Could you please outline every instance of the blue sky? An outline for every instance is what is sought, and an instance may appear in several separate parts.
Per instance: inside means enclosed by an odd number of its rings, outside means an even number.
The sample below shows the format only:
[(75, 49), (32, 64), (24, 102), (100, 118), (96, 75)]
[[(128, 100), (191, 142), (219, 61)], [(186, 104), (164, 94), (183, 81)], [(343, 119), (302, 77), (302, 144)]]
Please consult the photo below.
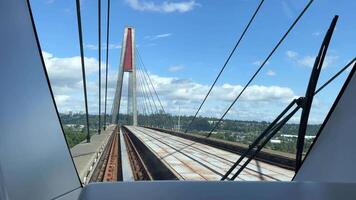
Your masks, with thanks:
[[(192, 115), (213, 81), (259, 1), (255, 0), (171, 0), (162, 1), (144, 0), (111, 0), (110, 61), (109, 98), (112, 99), (120, 52), (120, 48), (124, 27), (128, 25), (136, 27), (136, 44), (164, 102), (170, 112), (177, 114), (179, 105), (183, 114)], [(272, 120), (293, 97), (304, 95), (311, 69), (311, 65), (320, 45), (326, 30), (335, 14), (340, 16), (320, 79), (319, 84), (324, 82), (355, 56), (356, 44), (356, 24), (354, 23), (356, 2), (343, 0), (337, 1), (316, 0), (309, 9), (252, 84), (252, 86), (229, 114), (228, 118), (251, 120)], [(63, 112), (83, 110), (83, 95), (80, 89), (79, 52), (75, 7), (75, 0), (30, 0), (36, 25), (47, 66), (59, 109)], [(232, 100), (265, 58), (308, 1), (276, 0), (266, 0), (247, 34), (226, 69), (201, 114), (205, 116), (220, 116)], [(97, 113), (97, 27), (97, 1), (82, 0), (82, 15), (86, 62), (88, 71), (90, 113)], [(312, 123), (320, 123), (324, 118), (346, 77), (346, 73), (316, 97), (313, 111), (310, 119)], [(106, 8), (106, 1), (102, 0), (102, 43), (105, 44)], [(103, 49), (103, 59), (106, 54)], [(109, 102), (109, 112), (111, 107), (111, 102)]]

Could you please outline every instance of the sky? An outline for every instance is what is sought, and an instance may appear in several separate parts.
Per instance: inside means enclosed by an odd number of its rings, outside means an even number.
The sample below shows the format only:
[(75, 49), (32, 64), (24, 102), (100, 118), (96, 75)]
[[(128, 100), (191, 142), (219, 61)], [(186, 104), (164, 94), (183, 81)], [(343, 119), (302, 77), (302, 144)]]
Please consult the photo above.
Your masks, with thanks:
[[(111, 0), (108, 95), (108, 112), (110, 113), (115, 90), (124, 26), (134, 26), (136, 33), (136, 44), (164, 106), (170, 114), (193, 115), (209, 88), (260, 1), (253, 0)], [(292, 99), (304, 95), (314, 60), (326, 31), (335, 13), (340, 17), (330, 45), (319, 81), (320, 86), (355, 56), (356, 44), (355, 1), (347, 1), (315, 0), (308, 10), (232, 109), (225, 118), (232, 119), (267, 121), (273, 120)], [(75, 112), (84, 111), (84, 106), (77, 23), (74, 0), (30, 0), (31, 5), (39, 38), (55, 99), (60, 112)], [(304, 7), (308, 1), (304, 0), (266, 0), (245, 36), (201, 111), (200, 115), (210, 117), (220, 117)], [(98, 30), (97, 1), (89, 0), (81, 0), (81, 6), (84, 43), (85, 63), (87, 75), (89, 110), (91, 114), (98, 114)], [(348, 70), (315, 97), (309, 123), (322, 123), (347, 76)], [(106, 19), (107, 0), (102, 0), (102, 71), (105, 65)], [(299, 114), (290, 121), (298, 122)], [(124, 98), (122, 107), (127, 106)]]

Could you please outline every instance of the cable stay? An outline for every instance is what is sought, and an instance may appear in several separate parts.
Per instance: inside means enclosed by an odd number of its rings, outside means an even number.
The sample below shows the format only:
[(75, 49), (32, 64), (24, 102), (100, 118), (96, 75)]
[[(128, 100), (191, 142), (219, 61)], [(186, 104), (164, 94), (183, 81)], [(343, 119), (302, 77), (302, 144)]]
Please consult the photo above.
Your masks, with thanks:
[[(143, 115), (147, 115), (146, 108), (145, 100), (141, 85), (139, 81), (137, 81), (137, 86), (138, 90), (137, 91), (138, 95), (138, 99), (143, 99), (140, 101), (141, 100), (136, 101), (139, 103), (140, 107), (141, 110), (142, 108), (142, 113)], [(140, 122), (140, 120), (137, 121)]]
[(210, 136), (214, 130), (218, 127), (226, 115), (234, 105), (248, 87), (255, 78), (259, 73), (268, 61), (279, 47), (295, 26), (297, 23), (308, 9), (314, 0), (310, 0), (308, 3), (301, 12), (288, 29), (275, 46), (265, 59), (257, 70), (246, 84), (234, 100), (226, 110), (218, 121), (210, 131), (207, 137), (211, 137)]
[(76, 6), (77, 22), (78, 26), (79, 42), (81, 59), (82, 77), (83, 81), (84, 97), (85, 106), (86, 118), (86, 125), (87, 133), (86, 138), (88, 144), (90, 141), (89, 123), (88, 108), (87, 96), (86, 79), (85, 67), (84, 56), (83, 40), (82, 29), (81, 17), (80, 8), (80, 0), (76, 0)]
[(352, 63), (354, 63), (356, 61), (356, 57), (354, 57), (351, 61), (340, 70), (332, 77), (326, 82), (318, 89), (315, 91), (315, 95), (321, 91), (323, 89), (335, 79), (342, 73), (352, 65)]
[(251, 24), (255, 18), (261, 7), (264, 2), (264, 0), (261, 0), (258, 6), (254, 12), (252, 16), (246, 26), (239, 38), (237, 42), (232, 50), (229, 55), (227, 59), (221, 69), (210, 88), (199, 107), (191, 121), (189, 123), (187, 127), (184, 132), (186, 134), (192, 124), (196, 118), (201, 109), (211, 92), (218, 80), (221, 75), (226, 67), (237, 48), (244, 37)]
[(158, 94), (149, 75), (147, 71), (147, 70), (143, 64), (143, 66), (142, 71), (144, 75), (148, 80), (150, 84), (149, 84), (154, 92), (159, 104), (161, 108), (160, 112), (159, 113), (161, 116), (162, 114), (162, 113), (168, 117), (169, 117), (171, 122), (172, 122), (172, 127), (174, 127), (174, 121), (172, 117), (166, 112), (162, 104)]
[(154, 113), (156, 114), (152, 115), (156, 117), (156, 122), (162, 122), (163, 119), (162, 118), (161, 114), (162, 114), (158, 108), (158, 107), (154, 98), (153, 97), (152, 91), (151, 90), (145, 77), (143, 73), (144, 73), (142, 69), (141, 69), (139, 74), (140, 74), (144, 87), (145, 89), (146, 87), (146, 91), (148, 91), (150, 101), (151, 99), (152, 101), (156, 112)]
[(106, 51), (105, 76), (105, 88), (104, 113), (104, 130), (106, 129), (107, 113), (107, 94), (108, 76), (108, 67), (109, 49), (109, 45), (110, 27), (110, 0), (108, 0), (107, 3), (107, 19), (106, 36)]
[(157, 120), (156, 118), (157, 122), (162, 121), (161, 114), (161, 113), (152, 94), (152, 92), (148, 83), (144, 74), (143, 70), (141, 69), (140, 71), (141, 77), (143, 80), (145, 86), (149, 92), (149, 94), (151, 98), (156, 110), (156, 115), (155, 113)]
[[(300, 108), (302, 108), (302, 112), (301, 119), (305, 119), (305, 117), (309, 115), (310, 111), (310, 107), (314, 96), (324, 88), (331, 82), (355, 61), (355, 58), (344, 67), (335, 75), (318, 89), (316, 91), (316, 87), (318, 80), (331, 38), (337, 22), (338, 16), (335, 16), (332, 21), (322, 43), (312, 71), (308, 85), (307, 90), (305, 97), (301, 97), (292, 101), (276, 118), (255, 140), (249, 147), (239, 158), (231, 167), (222, 178), (221, 180), (229, 179), (230, 180), (234, 180), (243, 170), (249, 163), (261, 150), (279, 131)], [(228, 177), (233, 171), (247, 156), (248, 158), (239, 168), (230, 179)], [(306, 124), (301, 123), (298, 130), (306, 130)], [(297, 143), (297, 152), (302, 151), (301, 143)], [(299, 168), (297, 163), (300, 163), (301, 161), (296, 160), (296, 173)], [(298, 135), (298, 140), (304, 139), (305, 133), (305, 131), (303, 136)], [(303, 125), (304, 129), (300, 129)], [(294, 107), (292, 111), (289, 110)], [(286, 114), (289, 112), (288, 116)], [(298, 159), (298, 153), (297, 156)]]
[(151, 114), (154, 114), (154, 111), (151, 104), (150, 105), (150, 101), (149, 101), (146, 93), (144, 89), (143, 88), (142, 83), (141, 85), (141, 89), (144, 101), (143, 99), (143, 101), (144, 105), (145, 103), (146, 109), (148, 112), (151, 111)]
[[(152, 106), (149, 105), (150, 102), (146, 102), (148, 101), (147, 99), (147, 95), (144, 89), (143, 90), (142, 81), (139, 79), (137, 79), (139, 84), (140, 91), (140, 95), (142, 99), (143, 99), (141, 103), (142, 103), (146, 116), (144, 119), (145, 119), (145, 125), (148, 125), (146, 119), (147, 121), (147, 117), (149, 117), (149, 115), (153, 115), (154, 113)], [(150, 113), (151, 111), (151, 114)]]
[(155, 107), (154, 99), (153, 101), (151, 97), (149, 94), (150, 93), (147, 88), (147, 87), (142, 79), (142, 74), (140, 73), (138, 73), (140, 78), (139, 80), (140, 80), (144, 96), (145, 96), (145, 102), (149, 102), (146, 104), (148, 104), (151, 110), (151, 115), (149, 115), (153, 117), (155, 121), (159, 121), (156, 118), (158, 114), (158, 110), (156, 105)]
[(98, 0), (98, 62), (99, 72), (98, 77), (99, 81), (98, 86), (99, 84), (99, 92), (98, 97), (99, 95), (98, 108), (99, 106), (98, 115), (98, 134), (102, 133), (101, 132), (101, 0)]
[(170, 120), (172, 123), (172, 127), (174, 126), (174, 122), (173, 118), (168, 114), (164, 108), (159, 96), (151, 78), (149, 74), (145, 64), (144, 63), (140, 53), (137, 47), (136, 47), (138, 58), (141, 65), (140, 70), (142, 76), (144, 80), (144, 81), (149, 89), (153, 91), (154, 95), (158, 101), (158, 103), (160, 107), (160, 112), (158, 112), (159, 116), (163, 115), (161, 114), (168, 115), (167, 118), (168, 117), (172, 120)]
[(146, 76), (147, 77), (148, 77), (149, 82), (157, 98), (161, 108), (162, 109), (164, 113), (166, 113), (164, 108), (162, 104), (158, 94), (149, 75), (148, 74), (147, 68), (146, 68), (145, 64), (144, 64), (140, 53), (139, 52), (138, 48), (136, 48), (138, 57), (140, 62), (141, 62), (143, 71)]
[(141, 77), (140, 73), (137, 73), (138, 77), (138, 79), (137, 79), (140, 84), (141, 88), (141, 90), (143, 93), (145, 100), (146, 103), (148, 104), (152, 114), (156, 113), (155, 112), (154, 108), (153, 107), (155, 106), (153, 106), (150, 98), (149, 97), (148, 92), (145, 86), (144, 85), (144, 84), (140, 77)]
[(142, 79), (144, 83), (144, 86), (147, 90), (156, 110), (156, 113), (159, 113), (159, 109), (154, 98), (151, 90), (148, 83), (142, 70), (140, 70), (140, 74)]

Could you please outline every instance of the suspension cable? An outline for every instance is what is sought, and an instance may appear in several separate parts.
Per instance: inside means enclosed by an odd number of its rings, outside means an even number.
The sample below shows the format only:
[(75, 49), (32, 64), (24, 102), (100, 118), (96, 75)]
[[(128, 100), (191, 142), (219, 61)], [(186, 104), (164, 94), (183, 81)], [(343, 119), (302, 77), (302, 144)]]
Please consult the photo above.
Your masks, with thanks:
[[(262, 139), (266, 136), (270, 135), (274, 135), (273, 131), (278, 127), (279, 129), (279, 125), (283, 116), (285, 116), (288, 112), (295, 104), (300, 105), (301, 105), (303, 100), (302, 97), (293, 100), (268, 126), (254, 141), (253, 143), (249, 145), (248, 149), (241, 154), (239, 158), (230, 168), (220, 180), (224, 180), (228, 178), (228, 177), (231, 173), (244, 159), (244, 158), (248, 156), (252, 158), (258, 153), (257, 151), (253, 151), (256, 147), (258, 148), (262, 146), (263, 145), (258, 145)], [(336, 78), (356, 61), (356, 58), (353, 58), (352, 60), (327, 81), (313, 94), (316, 95), (321, 91)], [(352, 66), (356, 68), (356, 63)], [(183, 150), (187, 147), (185, 147), (179, 150)], [(191, 143), (193, 144), (186, 146), (188, 147), (195, 143)], [(241, 165), (240, 169), (244, 167), (242, 166)], [(240, 172), (243, 170), (239, 170)], [(269, 139), (266, 140), (269, 141)], [(238, 177), (238, 174), (236, 173)], [(231, 180), (233, 179), (228, 179)]]
[(102, 133), (101, 132), (101, 0), (98, 0), (98, 57), (99, 63), (98, 61), (99, 67), (99, 87), (99, 106), (98, 125), (98, 134)]
[[(142, 75), (145, 82), (148, 88), (150, 89), (150, 85), (151, 87), (153, 91), (154, 91), (161, 107), (163, 114), (167, 114), (163, 107), (162, 103), (161, 103), (158, 95), (153, 84), (152, 85), (152, 81), (151, 84), (148, 83), (147, 79), (151, 80), (150, 79), (150, 78), (148, 74), (145, 74), (146, 71), (142, 68), (141, 69), (141, 75)], [(161, 112), (158, 109), (158, 107), (156, 107), (159, 120), (164, 121), (162, 117), (163, 117)], [(174, 123), (173, 118), (169, 117), (171, 122), (174, 127)], [(151, 97), (154, 102), (155, 103), (152, 93), (153, 92), (151, 92), (150, 91)], [(161, 126), (164, 127), (164, 125)], [(156, 104), (154, 105), (156, 106)]]
[[(157, 113), (157, 108), (155, 112), (155, 109), (152, 107), (155, 107), (151, 104), (153, 104), (150, 97), (149, 96), (147, 89), (144, 85), (144, 83), (141, 77), (139, 80), (140, 81), (142, 90), (145, 98), (145, 102), (149, 107), (151, 111), (151, 115), (150, 116), (154, 118), (155, 118)], [(149, 121), (148, 124), (149, 125), (150, 125)], [(152, 127), (152, 122), (151, 125)], [(149, 119), (148, 117), (147, 119)]]
[(155, 113), (154, 112), (152, 108), (151, 104), (149, 105), (150, 102), (147, 102), (150, 100), (146, 99), (149, 97), (147, 97), (141, 82), (141, 80), (139, 80), (140, 84), (140, 88), (142, 95), (143, 99), (143, 103), (144, 103), (146, 107), (148, 112), (151, 111), (151, 114)]
[(351, 66), (351, 64), (355, 62), (356, 58), (353, 58), (349, 63), (339, 70), (336, 74), (323, 84), (320, 88), (315, 91), (314, 95), (315, 95), (323, 89), (329, 84), (343, 72), (350, 66)]
[(86, 139), (89, 144), (90, 141), (89, 125), (88, 106), (87, 97), (86, 78), (85, 68), (84, 57), (83, 41), (82, 30), (81, 18), (80, 7), (80, 0), (76, 0), (77, 21), (78, 26), (79, 40), (80, 51), (81, 59), (82, 76), (83, 82), (84, 96), (85, 106), (86, 118), (87, 132)]
[(145, 87), (148, 92), (149, 96), (151, 99), (156, 110), (156, 113), (159, 113), (159, 110), (154, 99), (151, 91), (149, 87), (148, 86), (147, 80), (145, 78), (143, 74), (142, 70), (139, 70), (140, 73), (139, 73), (143, 82), (144, 87)]
[(143, 62), (141, 55), (138, 50), (138, 48), (136, 48), (138, 55), (138, 57), (142, 65), (142, 68), (144, 73), (148, 78), (150, 84), (153, 89), (154, 92), (156, 97), (157, 98), (161, 108), (162, 108), (163, 112), (166, 113), (164, 108), (162, 104), (158, 94), (149, 75), (148, 74), (147, 70), (144, 63)]
[(274, 130), (277, 124), (281, 121), (282, 117), (286, 115), (291, 108), (296, 104), (298, 100), (296, 99), (294, 99), (275, 119), (271, 122), (257, 138), (249, 145), (247, 150), (242, 153), (238, 159), (230, 168), (221, 179), (221, 180), (225, 180), (240, 163), (246, 156), (250, 155), (252, 151), (260, 142), (263, 138), (270, 134), (270, 132)]
[(147, 125), (147, 121), (146, 121), (148, 114), (146, 113), (150, 111), (148, 111), (147, 103), (145, 99), (145, 97), (142, 90), (142, 87), (138, 79), (137, 78), (138, 82), (137, 80), (137, 85), (139, 90), (136, 91), (139, 91), (139, 96), (138, 96), (141, 100), (142, 101), (137, 101), (140, 103), (142, 111), (142, 116), (141, 120), (138, 121), (141, 122), (141, 125)]
[(163, 106), (162, 102), (155, 87), (146, 67), (146, 66), (143, 61), (142, 57), (137, 47), (136, 48), (140, 62), (142, 67), (140, 68), (144, 71), (142, 71), (147, 78), (150, 84), (149, 84), (154, 92), (156, 97), (163, 112), (163, 114), (168, 115), (170, 116), (170, 117), (169, 117), (172, 124), (172, 127), (174, 127), (175, 123), (173, 117), (171, 117), (166, 111)]
[(156, 94), (154, 95), (157, 99), (160, 107), (162, 109), (163, 113), (167, 113), (166, 112), (157, 93), (155, 88), (148, 73), (145, 68), (142, 68), (142, 72), (144, 76), (144, 78), (145, 76), (147, 81), (148, 79), (148, 87), (151, 87), (153, 92)]
[[(230, 168), (220, 180), (224, 180), (228, 178), (228, 177), (232, 172), (241, 162), (245, 157), (249, 156), (248, 160), (244, 162), (244, 163), (230, 180), (234, 180), (255, 156), (264, 146), (275, 134), (276, 133), (274, 130), (277, 126), (277, 122), (291, 109), (294, 104), (299, 104), (299, 109), (302, 104), (303, 99), (299, 98), (300, 99), (294, 99), (282, 112), (272, 123), (270, 123), (268, 127), (257, 137), (253, 143), (249, 145), (249, 147)], [(337, 77), (350, 66), (351, 66), (351, 64), (355, 62), (356, 58), (353, 58), (353, 59), (333, 76), (314, 92), (314, 96), (318, 94), (321, 91)], [(267, 139), (265, 139), (263, 143), (259, 145), (260, 141), (267, 135)], [(259, 150), (253, 150), (256, 146)], [(353, 67), (356, 67), (356, 62), (355, 64)]]
[(191, 120), (184, 132), (186, 134), (192, 124), (196, 118), (201, 109), (211, 92), (218, 80), (224, 70), (229, 62), (235, 51), (239, 45), (246, 33), (249, 28), (255, 17), (259, 11), (264, 1), (265, 0), (261, 0), (258, 6), (254, 12), (254, 13), (250, 19), (244, 30), (240, 36), (240, 37), (232, 50), (229, 55), (223, 66), (214, 81), (199, 107), (194, 116)]
[[(137, 73), (137, 75), (139, 75), (137, 80), (139, 80), (140, 85), (145, 98), (145, 101), (149, 106), (152, 114), (154, 114), (154, 109), (151, 107), (153, 107), (150, 99), (148, 93), (147, 95), (146, 87), (145, 89), (144, 84), (140, 77), (141, 77), (140, 74), (140, 73)], [(139, 70), (137, 71), (138, 72), (139, 72)]]
[(108, 71), (108, 67), (109, 47), (109, 41), (110, 19), (110, 0), (108, 0), (107, 7), (107, 19), (106, 36), (106, 56), (105, 79), (105, 93), (104, 116), (104, 131), (106, 128), (106, 124), (107, 100), (107, 95)]
[(219, 126), (221, 122), (229, 111), (251, 83), (259, 73), (264, 66), (270, 58), (282, 43), (287, 36), (307, 10), (310, 6), (314, 0), (310, 0), (308, 3), (301, 12), (291, 25), (286, 32), (272, 50), (262, 63), (260, 66), (247, 83), (238, 95), (231, 104), (218, 121), (211, 130), (207, 136), (207, 137), (211, 137), (210, 136), (215, 129)]
[(151, 89), (148, 85), (146, 78), (143, 74), (143, 71), (141, 67), (139, 71), (139, 76), (140, 76), (143, 83), (144, 88), (145, 87), (148, 92), (149, 96), (152, 101), (155, 108), (157, 114), (159, 111), (159, 110), (156, 104), (155, 99), (154, 99), (152, 94)]
[(257, 146), (257, 148), (252, 154), (244, 163), (232, 177), (231, 180), (234, 180), (242, 171), (250, 162), (254, 157), (257, 153), (259, 153), (262, 149), (272, 138), (294, 115), (301, 107), (301, 105), (299, 104), (284, 118), (276, 125), (272, 131), (261, 144)]

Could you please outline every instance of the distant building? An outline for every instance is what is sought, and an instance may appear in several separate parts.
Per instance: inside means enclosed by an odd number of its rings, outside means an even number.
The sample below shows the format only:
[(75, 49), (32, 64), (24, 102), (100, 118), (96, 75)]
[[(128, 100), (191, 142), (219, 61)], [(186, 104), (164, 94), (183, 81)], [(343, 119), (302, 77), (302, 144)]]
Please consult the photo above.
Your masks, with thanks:
[[(282, 137), (289, 138), (296, 138), (299, 136), (297, 135), (283, 134), (279, 135)], [(313, 139), (317, 136), (305, 136), (305, 139)]]
[(86, 126), (83, 125), (73, 124), (65, 124), (66, 127), (74, 128), (78, 129), (82, 129)]
[(210, 125), (213, 124), (217, 123), (219, 121), (213, 120), (208, 120), (208, 122)]
[(280, 144), (282, 141), (278, 139), (272, 139), (269, 141), (273, 144)]

